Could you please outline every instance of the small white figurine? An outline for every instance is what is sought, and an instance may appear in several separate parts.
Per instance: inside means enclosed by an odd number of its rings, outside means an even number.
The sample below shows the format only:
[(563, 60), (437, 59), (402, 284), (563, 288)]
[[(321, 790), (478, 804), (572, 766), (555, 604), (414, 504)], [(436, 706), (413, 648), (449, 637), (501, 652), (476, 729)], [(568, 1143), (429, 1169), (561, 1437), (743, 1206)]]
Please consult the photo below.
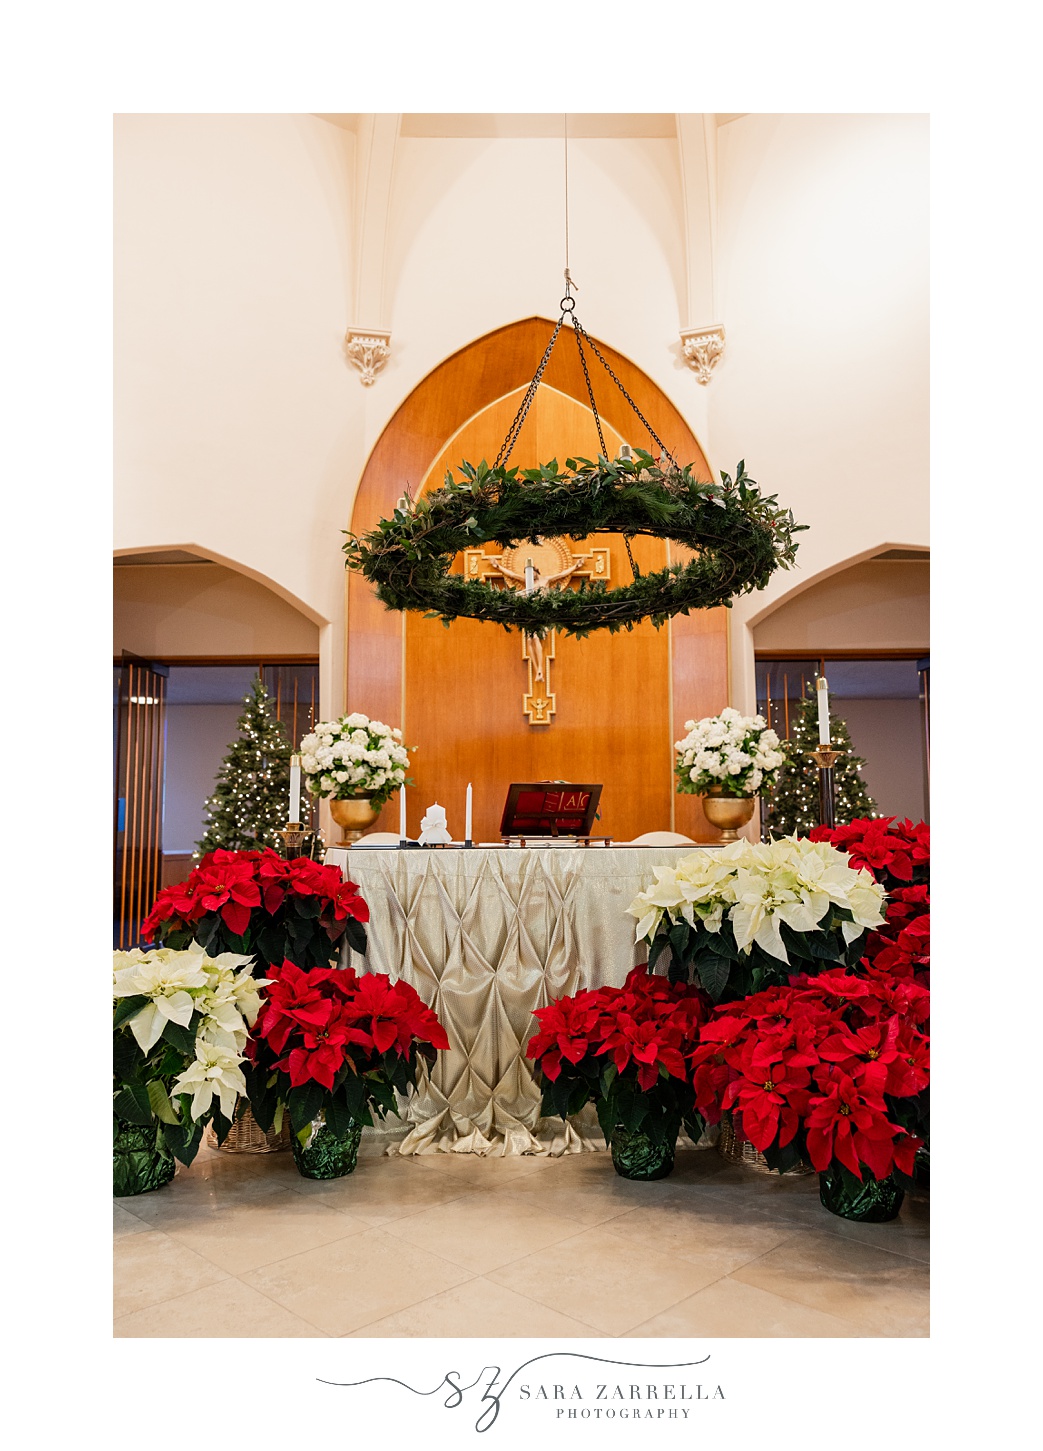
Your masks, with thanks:
[(452, 839), (447, 829), (446, 814), (445, 809), (436, 803), (429, 807), (421, 822), (421, 833), (419, 837), (419, 845), (425, 845), (446, 844), (451, 843)]

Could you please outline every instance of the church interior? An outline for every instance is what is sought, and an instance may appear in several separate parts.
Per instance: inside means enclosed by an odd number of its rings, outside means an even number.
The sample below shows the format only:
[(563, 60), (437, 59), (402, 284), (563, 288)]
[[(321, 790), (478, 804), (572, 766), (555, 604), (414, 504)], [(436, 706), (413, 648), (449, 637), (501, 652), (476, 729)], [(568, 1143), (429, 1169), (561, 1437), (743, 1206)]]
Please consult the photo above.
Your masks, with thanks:
[[(825, 1160), (809, 1098), (834, 1070), (801, 1059), (785, 1102), (766, 1074), (774, 1118), (762, 1138), (738, 1060), (683, 1043), (687, 1106), (666, 1109), (677, 1151), (655, 1172), (630, 1171), (598, 1095), (666, 1094), (682, 1081), (670, 1056), (649, 1083), (636, 1027), (582, 1079), (592, 1027), (564, 1042), (571, 1014), (609, 1012), (588, 994), (638, 991), (666, 1036), (689, 1010), (705, 1045), (758, 992), (820, 993), (813, 973), (847, 973), (878, 987), (887, 964), (891, 1031), (926, 1044), (926, 918), (930, 802), (928, 116), (897, 114), (117, 114), (114, 129), (113, 887), (117, 1035), (147, 1055), (202, 1020), (174, 978), (155, 1011), (139, 956), (161, 946), (252, 957), (260, 998), (237, 976), (236, 1067), (146, 1092), (132, 1065), (119, 1099), (157, 1141), (209, 1103), (186, 1162), (169, 1160), (170, 1180), (114, 1197), (114, 1333), (118, 1338), (925, 1338), (929, 1333), (929, 1173), (912, 1080), (888, 1068), (888, 1142), (908, 1172), (899, 1209), (874, 1219), (826, 1207), (831, 1173), (853, 1194), (850, 1167)], [(335, 982), (385, 982), (398, 1021), (416, 1030), (391, 1067), (392, 1109), (364, 1122), (349, 1172), (301, 1168), (343, 1109), (329, 1106), (368, 1079), (300, 1065), (349, 1038), (316, 1033), (296, 970), (314, 969), (312, 1006)], [(793, 840), (847, 886), (789, 886), (781, 937), (755, 927), (776, 909), (748, 905), (755, 873)], [(742, 790), (696, 781), (709, 747), (681, 747), (699, 723), (737, 720), (762, 737), (733, 770), (758, 771)], [(257, 919), (289, 893), (316, 894), (277, 953)], [(507, 527), (506, 507), (545, 509), (546, 528)], [(292, 961), (288, 944), (326, 930), (316, 962)], [(258, 890), (248, 870), (258, 850), (280, 858)], [(710, 895), (735, 863), (733, 897)]]

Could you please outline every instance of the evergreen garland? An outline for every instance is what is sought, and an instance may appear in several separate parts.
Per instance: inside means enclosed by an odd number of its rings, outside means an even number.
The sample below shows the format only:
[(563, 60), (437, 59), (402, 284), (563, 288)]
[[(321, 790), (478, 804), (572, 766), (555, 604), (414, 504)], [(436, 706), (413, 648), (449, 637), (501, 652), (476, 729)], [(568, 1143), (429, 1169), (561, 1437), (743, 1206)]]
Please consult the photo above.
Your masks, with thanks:
[[(765, 805), (765, 826), (768, 837), (775, 838), (796, 834), (803, 837), (820, 824), (819, 768), (811, 754), (818, 746), (818, 714), (817, 693), (803, 695), (791, 720), (791, 737), (780, 744), (785, 757), (773, 791), (761, 794)], [(833, 770), (836, 826), (845, 825), (856, 819), (876, 817), (879, 813), (859, 773), (866, 759), (853, 754), (851, 738), (845, 722), (834, 714), (830, 705), (830, 745), (840, 753)]]
[[(458, 616), (487, 621), (542, 636), (555, 627), (579, 638), (601, 627), (615, 632), (647, 617), (658, 627), (676, 613), (728, 604), (735, 595), (762, 588), (776, 569), (792, 566), (797, 546), (792, 536), (804, 528), (770, 496), (763, 496), (741, 461), (734, 480), (722, 471), (720, 484), (696, 479), (691, 467), (662, 466), (639, 448), (631, 459), (566, 459), (564, 472), (555, 460), (534, 469), (461, 463), (461, 482), (447, 472), (445, 486), (415, 499), (403, 498), (392, 515), (363, 537), (346, 532), (347, 566), (374, 582), (379, 599), (390, 609), (424, 611), (448, 624)], [(584, 538), (597, 531), (647, 535), (677, 542), (696, 552), (693, 560), (636, 578), (631, 584), (609, 590), (603, 581), (581, 581), (579, 589), (537, 589), (528, 594), (448, 573), (457, 552), (494, 541), (502, 548), (550, 537)]]
[[(245, 709), (237, 723), (239, 737), (231, 743), (216, 778), (214, 794), (206, 800), (204, 837), (197, 843), (196, 858), (218, 849), (239, 851), (269, 848), (285, 856), (285, 842), (280, 832), (287, 824), (291, 746), (283, 724), (273, 715), (268, 694), (259, 675), (251, 684), (251, 694), (243, 698)], [(322, 858), (324, 844), (320, 833), (307, 833), (299, 854)], [(307, 810), (307, 798), (302, 796), (302, 804)]]

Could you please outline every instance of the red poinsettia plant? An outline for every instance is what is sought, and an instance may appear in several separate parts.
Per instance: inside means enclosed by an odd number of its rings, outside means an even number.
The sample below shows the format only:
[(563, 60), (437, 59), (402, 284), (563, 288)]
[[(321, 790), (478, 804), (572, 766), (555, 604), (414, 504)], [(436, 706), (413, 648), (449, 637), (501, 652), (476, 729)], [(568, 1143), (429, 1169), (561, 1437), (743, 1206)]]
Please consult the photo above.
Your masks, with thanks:
[(930, 850), (930, 828), (922, 821), (914, 825), (908, 818), (899, 822), (895, 817), (874, 818), (859, 818), (839, 827), (815, 827), (807, 834), (812, 841), (826, 841), (839, 850), (849, 854), (852, 868), (868, 870), (889, 893), (894, 889), (927, 883), (929, 876)]
[(812, 840), (826, 841), (851, 855), (852, 864), (867, 869), (887, 891), (886, 922), (867, 935), (861, 967), (872, 966), (895, 977), (912, 978), (923, 986), (929, 986), (930, 946), (930, 828), (925, 824), (891, 818), (858, 819), (836, 828), (817, 827), (809, 834)]
[(860, 1182), (867, 1176), (878, 1181), (894, 1174), (900, 1183), (911, 1184), (915, 1154), (923, 1141), (915, 1134), (919, 1098), (929, 1083), (927, 1022), (930, 992), (913, 981), (874, 971), (861, 975), (835, 970), (815, 977), (801, 977), (717, 1009), (690, 1057), (696, 1106), (710, 1123), (730, 1111), (736, 1130), (782, 1172), (802, 1158), (820, 1172), (838, 1168)]
[(247, 1047), (246, 1077), (253, 1114), (264, 1131), (273, 1127), (285, 1106), (294, 1132), (301, 1136), (320, 1115), (333, 1134), (347, 1134), (354, 1123), (372, 1124), (371, 1107), (382, 1119), (387, 1112), (397, 1113), (396, 1093), (406, 1093), (415, 1083), (420, 1058), (433, 1065), (437, 1050), (449, 1048), (448, 1038), (437, 1017), (410, 985), (379, 973), (358, 974), (351, 968), (315, 967), (304, 970), (288, 960), (269, 968), (265, 999)]
[(644, 1134), (654, 1143), (675, 1143), (682, 1121), (698, 1134), (703, 1126), (695, 1118), (688, 1062), (713, 1005), (702, 989), (654, 975), (643, 965), (633, 968), (621, 988), (607, 986), (566, 996), (533, 1013), (540, 1027), (527, 1046), (526, 1055), (536, 1063), (536, 1077), (543, 1090), (542, 1112), (564, 1118), (593, 1100), (606, 1140), (616, 1127)]
[(355, 884), (344, 880), (339, 869), (304, 857), (287, 859), (270, 849), (242, 851), (219, 849), (204, 856), (185, 881), (163, 888), (141, 928), (144, 939), (180, 950), (195, 940), (212, 956), (227, 951), (253, 956), (257, 976), (270, 976), (270, 968), (288, 959), (306, 966), (326, 966), (337, 956), (343, 939), (359, 953), (365, 952), (368, 909)]

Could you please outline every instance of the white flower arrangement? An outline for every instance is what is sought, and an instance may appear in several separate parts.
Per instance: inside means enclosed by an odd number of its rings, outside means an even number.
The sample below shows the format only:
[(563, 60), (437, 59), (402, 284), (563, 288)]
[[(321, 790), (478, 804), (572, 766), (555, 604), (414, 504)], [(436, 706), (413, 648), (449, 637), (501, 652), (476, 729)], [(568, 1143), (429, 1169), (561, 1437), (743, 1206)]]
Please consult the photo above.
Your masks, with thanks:
[(849, 944), (885, 920), (883, 889), (866, 869), (852, 869), (848, 855), (825, 843), (790, 836), (762, 845), (740, 840), (719, 851), (697, 851), (671, 866), (656, 867), (656, 885), (635, 898), (627, 912), (638, 919), (635, 938), (649, 940), (667, 934), (672, 926), (683, 922), (697, 934), (720, 934), (727, 925), (739, 954), (748, 955), (754, 943), (770, 956), (792, 966), (781, 932), (782, 923), (800, 934), (818, 932), (836, 913), (844, 942)]
[(675, 743), (676, 757), (675, 769), (679, 793), (704, 794), (719, 786), (724, 794), (737, 797), (754, 796), (763, 788), (772, 786), (785, 759), (778, 736), (760, 715), (746, 717), (729, 706), (717, 716), (685, 722), (686, 738)]
[[(129, 1029), (145, 1061), (140, 1077), (153, 1112), (165, 1123), (176, 1124), (181, 1121), (176, 1104), (180, 1095), (192, 1095), (186, 1118), (197, 1124), (209, 1116), (216, 1096), (224, 1119), (233, 1120), (238, 1098), (247, 1092), (242, 1069), (248, 1035), (261, 1009), (261, 989), (269, 980), (250, 976), (252, 958), (229, 952), (210, 958), (197, 942), (181, 950), (163, 948), (113, 953), (113, 998), (117, 1008), (115, 1024)], [(156, 1060), (153, 1079), (150, 1067), (158, 1044), (167, 1056)]]
[(407, 783), (406, 771), (410, 748), (402, 745), (402, 732), (357, 711), (333, 721), (319, 723), (300, 741), (301, 765), (306, 788), (310, 794), (322, 798), (370, 797), (375, 808), (382, 807), (395, 791)]

